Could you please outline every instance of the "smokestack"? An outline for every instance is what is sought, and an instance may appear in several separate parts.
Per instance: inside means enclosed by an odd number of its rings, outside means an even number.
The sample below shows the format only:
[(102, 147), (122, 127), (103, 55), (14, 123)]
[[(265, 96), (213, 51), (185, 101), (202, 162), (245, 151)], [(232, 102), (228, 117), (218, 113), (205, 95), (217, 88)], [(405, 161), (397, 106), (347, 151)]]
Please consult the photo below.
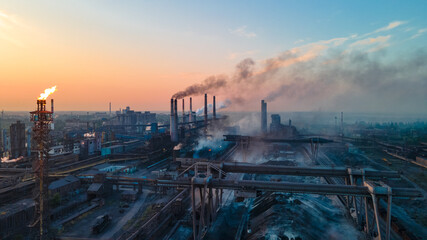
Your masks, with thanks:
[(176, 99), (171, 99), (171, 107), (170, 124), (170, 129), (171, 141), (173, 142), (177, 142), (178, 140), (177, 122), (177, 108), (176, 110), (177, 106), (176, 107), (177, 102)]
[(291, 124), (292, 122), (290, 118), (289, 121), (289, 127), (293, 126)]
[(208, 118), (207, 99), (207, 94), (205, 93), (204, 108), (204, 117), (205, 129), (207, 126)]
[(216, 119), (216, 98), (217, 97), (213, 96), (213, 119)]
[(343, 112), (341, 112), (341, 137), (343, 137)]
[(267, 132), (267, 104), (263, 99), (261, 102), (261, 129), (263, 134), (266, 134)]
[(189, 122), (190, 122), (194, 121), (192, 117), (193, 113), (192, 115), (192, 97), (190, 97), (190, 107), (189, 118)]
[(178, 126), (179, 122), (178, 116), (177, 103), (177, 99), (175, 99), (174, 102), (174, 138), (175, 142), (178, 142), (179, 138), (178, 137), (178, 128), (179, 130)]
[(175, 100), (171, 99), (171, 104), (170, 102), (171, 107), (170, 118), (170, 129), (171, 141), (175, 140), (173, 138), (174, 129), (173, 131), (174, 127), (174, 101)]
[(185, 123), (185, 102), (183, 97), (182, 102), (182, 122)]
[(31, 129), (30, 127), (27, 131), (27, 156), (30, 157), (31, 155), (31, 140), (32, 138), (31, 133)]
[[(54, 118), (54, 100), (52, 97), (51, 101), (51, 105), (52, 119)], [(54, 124), (53, 120), (50, 124), (51, 131), (52, 130), (54, 130)]]
[(111, 101), (109, 104), (109, 114), (111, 117)]

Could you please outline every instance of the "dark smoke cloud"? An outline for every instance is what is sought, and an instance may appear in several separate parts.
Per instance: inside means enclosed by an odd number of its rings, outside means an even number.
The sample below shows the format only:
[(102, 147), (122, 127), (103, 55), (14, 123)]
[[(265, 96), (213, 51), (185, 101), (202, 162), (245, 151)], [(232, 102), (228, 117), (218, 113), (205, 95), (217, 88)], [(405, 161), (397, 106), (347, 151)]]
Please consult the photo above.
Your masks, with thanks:
[[(176, 93), (171, 97), (179, 99), (189, 96), (195, 96), (214, 91), (222, 90), (221, 89), (228, 85), (228, 77), (224, 75), (218, 76), (211, 76), (206, 79), (201, 83), (195, 84), (188, 87), (184, 90)], [(243, 82), (253, 76), (253, 74), (255, 63), (252, 59), (248, 58), (242, 61), (236, 65), (236, 67), (233, 79), (235, 83)], [(236, 102), (240, 102), (239, 97), (235, 97)]]
[(414, 52), (399, 53), (399, 55), (388, 53), (385, 49), (373, 51), (370, 45), (364, 48), (354, 48), (350, 40), (344, 45), (339, 45), (335, 42), (325, 41), (308, 45), (283, 52), (272, 58), (261, 61), (258, 67), (252, 58), (246, 58), (237, 64), (234, 71), (230, 76), (210, 77), (203, 82), (189, 87), (185, 90), (175, 94), (173, 98), (181, 98), (192, 95), (200, 95), (208, 92), (218, 94), (230, 100), (233, 104), (242, 107), (249, 106), (255, 102), (264, 99), (268, 102), (281, 101), (283, 110), (297, 109), (302, 110), (311, 110), (321, 108), (327, 110), (364, 111), (401, 112), (426, 112), (427, 106), (427, 67), (427, 54), (424, 49)]
[(172, 98), (175, 98), (180, 99), (188, 96), (192, 96), (201, 95), (205, 93), (209, 92), (214, 89), (217, 90), (227, 85), (227, 81), (225, 76), (211, 76), (206, 79), (201, 83), (192, 85), (188, 87), (183, 91), (178, 92), (173, 95)]
[(289, 50), (287, 50), (276, 57), (268, 59), (265, 62), (265, 69), (264, 71), (266, 72), (274, 70), (280, 68), (283, 62), (289, 61), (297, 58), (297, 55)]
[(286, 100), (309, 102), (329, 105), (333, 107), (337, 106), (365, 110), (373, 110), (380, 109), (384, 111), (403, 110), (413, 111), (417, 108), (426, 107), (427, 99), (425, 92), (427, 88), (427, 54), (421, 50), (415, 54), (410, 54), (404, 57), (391, 61), (386, 59), (388, 55), (384, 52), (375, 53), (355, 52), (346, 54), (338, 53), (333, 53), (326, 57), (318, 58), (305, 62), (298, 63), (274, 74), (279, 84), (264, 98), (271, 102), (279, 98)]
[(235, 71), (234, 79), (236, 82), (240, 82), (246, 80), (251, 77), (253, 76), (253, 74), (255, 63), (251, 58), (246, 58), (236, 65), (236, 73)]

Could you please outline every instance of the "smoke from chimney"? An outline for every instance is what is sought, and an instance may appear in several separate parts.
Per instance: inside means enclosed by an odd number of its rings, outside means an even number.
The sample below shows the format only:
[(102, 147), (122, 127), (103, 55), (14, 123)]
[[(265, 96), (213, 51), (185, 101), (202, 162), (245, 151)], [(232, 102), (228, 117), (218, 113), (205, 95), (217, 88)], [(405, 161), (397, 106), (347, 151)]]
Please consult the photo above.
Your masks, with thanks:
[(204, 93), (212, 91), (216, 91), (221, 88), (227, 85), (227, 81), (225, 76), (211, 76), (206, 79), (201, 83), (195, 84), (188, 87), (184, 90), (176, 93), (171, 97), (179, 99), (189, 96), (194, 96), (201, 95)]
[[(285, 104), (283, 107), (302, 110), (311, 110), (319, 107), (329, 110), (344, 108), (349, 111), (378, 111), (387, 112), (392, 111), (419, 112), (419, 109), (427, 110), (427, 102), (425, 96), (427, 73), (427, 55), (426, 51), (404, 52), (402, 57), (393, 58), (387, 54), (387, 48), (374, 48), (379, 46), (374, 45), (359, 47), (355, 44), (361, 38), (345, 37), (311, 43), (285, 51), (274, 57), (256, 62), (248, 57), (236, 65), (234, 73), (227, 76), (213, 76), (206, 79), (201, 83), (190, 86), (184, 90), (174, 94), (175, 98), (210, 93), (227, 98), (237, 105), (253, 104), (255, 100), (262, 99), (271, 103), (279, 99), (284, 100)], [(404, 97), (406, 101), (401, 101)]]

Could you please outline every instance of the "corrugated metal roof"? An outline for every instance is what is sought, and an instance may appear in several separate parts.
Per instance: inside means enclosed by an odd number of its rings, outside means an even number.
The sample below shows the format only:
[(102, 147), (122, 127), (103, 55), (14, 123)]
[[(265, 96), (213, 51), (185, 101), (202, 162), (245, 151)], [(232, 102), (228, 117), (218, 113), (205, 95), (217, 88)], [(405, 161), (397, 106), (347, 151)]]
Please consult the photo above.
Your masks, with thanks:
[(59, 188), (72, 183), (77, 182), (80, 180), (74, 176), (70, 175), (66, 177), (53, 182), (49, 185), (49, 189), (51, 190)]
[(92, 183), (89, 187), (87, 191), (90, 192), (99, 192), (99, 191), (103, 185), (102, 183)]

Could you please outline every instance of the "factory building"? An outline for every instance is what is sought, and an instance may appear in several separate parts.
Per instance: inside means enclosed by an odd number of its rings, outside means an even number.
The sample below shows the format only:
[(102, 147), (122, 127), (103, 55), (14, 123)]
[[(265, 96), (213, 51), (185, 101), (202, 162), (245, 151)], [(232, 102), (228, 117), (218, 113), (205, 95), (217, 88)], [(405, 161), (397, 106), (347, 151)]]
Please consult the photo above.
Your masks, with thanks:
[(26, 144), (25, 129), (25, 124), (20, 122), (20, 121), (15, 122), (17, 123), (11, 124), (10, 129), (10, 146), (11, 158), (17, 158), (21, 156), (26, 156), (26, 149), (25, 142)]
[(8, 138), (7, 131), (6, 129), (2, 129), (1, 133), (2, 137), (2, 153), (3, 151), (2, 156), (4, 157), (8, 156), (9, 146), (9, 140)]
[(65, 128), (70, 129), (78, 129), (87, 128), (87, 121), (84, 121), (79, 119), (73, 118), (75, 119), (66, 119), (65, 122)]
[(287, 126), (283, 124), (281, 124), (281, 118), (279, 114), (272, 114), (271, 117), (270, 131), (270, 135), (280, 137), (290, 138), (294, 137), (299, 134), (294, 126), (293, 127), (291, 121), (289, 118), (289, 123)]
[(117, 113), (118, 124), (121, 125), (128, 125), (147, 124), (157, 122), (156, 118), (156, 114), (149, 111), (142, 112), (138, 112), (130, 109), (130, 107), (128, 106), (119, 113)]
[(99, 145), (96, 142), (96, 138), (87, 138), (80, 141), (80, 154), (82, 158), (85, 158), (94, 155), (97, 149), (95, 148)]
[(69, 194), (72, 193), (80, 188), (80, 180), (74, 176), (70, 175), (60, 179), (52, 182), (49, 186), (49, 192), (50, 196), (54, 196), (56, 194), (60, 194), (58, 195), (62, 197), (61, 198), (65, 197)]
[(29, 223), (33, 220), (34, 216), (35, 204), (32, 199), (24, 199), (15, 203), (7, 205), (0, 207), (0, 239), (4, 239), (10, 236), (19, 232), (25, 232)]

